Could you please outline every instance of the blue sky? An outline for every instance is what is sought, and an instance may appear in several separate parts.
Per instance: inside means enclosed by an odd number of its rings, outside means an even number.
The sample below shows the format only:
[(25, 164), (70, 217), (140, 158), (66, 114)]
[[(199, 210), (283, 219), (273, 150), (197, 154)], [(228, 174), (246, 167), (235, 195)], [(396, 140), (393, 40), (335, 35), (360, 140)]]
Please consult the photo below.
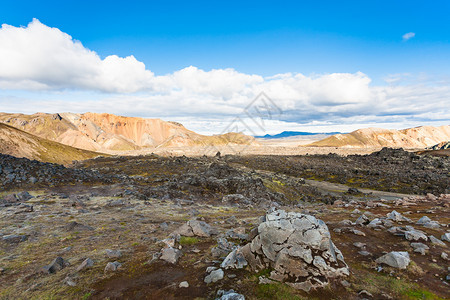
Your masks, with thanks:
[[(448, 20), (450, 13), (450, 1), (226, 1), (101, 1), (7, 1), (1, 1), (0, 22), (16, 26), (28, 24), (35, 17), (48, 26), (59, 28), (103, 56), (114, 54), (121, 56), (133, 55), (157, 74), (164, 74), (192, 65), (205, 69), (232, 67), (241, 72), (269, 75), (287, 72), (316, 73), (351, 72), (362, 71), (377, 80), (390, 73), (421, 72), (444, 75), (450, 68), (450, 24)], [(417, 36), (407, 42), (402, 42), (402, 35), (408, 32), (415, 32)]]
[[(423, 89), (418, 94), (431, 96), (437, 104), (445, 106), (450, 78), (450, 1), (442, 1), (222, 1), (18, 1), (2, 0), (0, 12), (0, 22), (15, 27), (26, 26), (35, 18), (48, 28), (56, 28), (82, 43), (83, 47), (96, 52), (101, 60), (113, 54), (122, 58), (132, 55), (156, 76), (171, 75), (190, 66), (206, 71), (231, 68), (240, 74), (268, 77), (284, 73), (301, 74), (313, 78), (335, 73), (355, 74), (361, 72), (370, 79), (369, 88), (408, 86), (410, 92), (420, 87), (432, 87), (433, 95)], [(30, 89), (7, 86), (0, 89), (0, 110), (15, 110), (18, 106), (7, 106), (8, 99), (15, 97), (28, 104), (53, 99), (79, 102), (81, 98), (104, 99), (123, 97), (124, 93), (131, 98), (142, 98), (146, 92), (134, 88), (119, 91), (109, 89), (98, 91), (93, 88), (70, 83), (52, 86), (53, 81), (20, 76), (22, 80), (38, 81), (46, 87)], [(398, 127), (430, 122), (448, 122), (448, 110), (437, 117), (417, 116), (416, 101), (409, 117), (388, 120), (384, 117), (393, 113), (382, 108), (374, 114), (380, 118), (360, 119), (363, 107), (349, 113), (360, 121), (359, 125), (381, 123)], [(300, 113), (295, 117), (298, 107), (288, 101), (297, 101), (281, 95), (287, 114), (279, 121), (300, 124), (312, 123)], [(317, 122), (331, 114), (335, 119), (329, 125), (352, 122), (329, 110), (317, 109), (310, 115), (319, 116)], [(182, 119), (191, 116), (197, 120), (200, 114), (181, 111), (173, 115), (162, 114), (162, 117)], [(231, 107), (228, 118), (241, 107), (245, 107), (244, 98), (238, 98), (242, 105), (235, 105), (232, 99), (221, 96)], [(398, 90), (395, 99), (403, 95), (401, 105), (408, 105), (412, 97)], [(78, 109), (94, 110), (96, 105), (87, 105)], [(141, 116), (156, 117), (157, 111), (152, 111)], [(408, 41), (401, 37), (408, 33), (415, 33)], [(209, 92), (197, 96), (208, 101)], [(308, 104), (322, 101), (311, 96)], [(59, 108), (64, 105), (55, 103), (47, 107)], [(124, 112), (135, 116), (137, 111), (129, 110)], [(155, 95), (157, 88), (147, 92)], [(342, 101), (336, 101), (336, 106), (343, 105)], [(25, 74), (36, 73), (30, 69)], [(181, 89), (178, 83), (174, 90)], [(392, 98), (385, 101), (392, 103)], [(8, 77), (7, 72), (1, 76)]]

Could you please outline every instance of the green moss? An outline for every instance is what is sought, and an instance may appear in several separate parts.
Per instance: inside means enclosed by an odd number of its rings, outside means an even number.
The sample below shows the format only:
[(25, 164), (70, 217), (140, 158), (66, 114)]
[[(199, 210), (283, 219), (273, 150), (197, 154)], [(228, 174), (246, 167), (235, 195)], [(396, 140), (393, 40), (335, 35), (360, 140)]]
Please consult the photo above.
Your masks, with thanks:
[(272, 180), (273, 182), (279, 184), (277, 185), (285, 186), (285, 183), (282, 182), (278, 180)]
[(404, 292), (404, 295), (411, 299), (443, 299), (432, 293), (426, 290), (418, 289), (411, 289), (413, 290), (408, 290)]
[(274, 283), (272, 284), (260, 284), (257, 286), (256, 293), (257, 299), (267, 299), (288, 300), (300, 300), (304, 298), (296, 294), (296, 290), (284, 284), (280, 283)]
[(409, 282), (404, 279), (398, 279), (394, 277), (384, 274), (375, 274), (371, 272), (359, 278), (360, 282), (356, 284), (356, 287), (360, 289), (365, 289), (374, 294), (378, 294), (382, 291), (386, 291), (392, 293), (396, 295), (400, 298), (413, 299), (434, 299), (438, 300), (441, 299), (440, 297), (427, 290), (421, 288), (418, 284)]
[(180, 245), (186, 246), (187, 245), (193, 245), (199, 242), (199, 239), (195, 237), (188, 237), (182, 236), (179, 241)]

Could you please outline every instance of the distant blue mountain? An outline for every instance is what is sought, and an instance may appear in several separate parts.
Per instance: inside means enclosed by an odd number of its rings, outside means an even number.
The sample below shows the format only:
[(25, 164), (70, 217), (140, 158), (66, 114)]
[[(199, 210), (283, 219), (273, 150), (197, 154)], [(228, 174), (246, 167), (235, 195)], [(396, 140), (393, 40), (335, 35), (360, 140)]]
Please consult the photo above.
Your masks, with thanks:
[(283, 131), (283, 132), (278, 134), (272, 135), (267, 134), (263, 136), (255, 136), (255, 138), (263, 138), (272, 139), (289, 137), (300, 136), (305, 136), (322, 134), (329, 135), (339, 134), (341, 132), (336, 132), (318, 133), (306, 132), (288, 131)]

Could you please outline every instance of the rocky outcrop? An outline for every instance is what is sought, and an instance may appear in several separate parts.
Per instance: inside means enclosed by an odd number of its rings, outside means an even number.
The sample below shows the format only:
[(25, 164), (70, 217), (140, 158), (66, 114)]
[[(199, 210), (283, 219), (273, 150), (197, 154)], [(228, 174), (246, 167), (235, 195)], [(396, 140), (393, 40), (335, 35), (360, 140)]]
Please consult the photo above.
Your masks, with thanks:
[(434, 150), (441, 150), (450, 149), (450, 141), (444, 141), (446, 142), (442, 142), (427, 148), (425, 149)]
[(215, 232), (211, 227), (210, 225), (202, 221), (195, 220), (191, 220), (184, 224), (175, 231), (174, 234), (178, 234), (184, 236), (191, 237), (195, 236), (204, 237), (209, 237)]
[[(110, 183), (116, 180), (127, 181), (123, 175), (105, 175), (101, 174), (97, 171), (93, 171), (86, 169), (82, 169), (68, 168), (61, 165), (41, 162), (24, 158), (17, 158), (12, 156), (0, 154), (0, 191), (22, 187), (30, 186), (37, 187), (45, 187), (78, 182), (99, 182)], [(4, 197), (0, 197), (0, 206), (4, 205), (7, 206), (23, 200), (19, 194), (14, 196), (10, 195)]]
[(283, 282), (297, 289), (308, 291), (312, 289), (326, 286), (332, 278), (349, 275), (349, 270), (341, 253), (332, 242), (329, 231), (325, 223), (312, 216), (293, 212), (288, 213), (282, 210), (277, 210), (266, 215), (265, 220), (258, 227), (258, 235), (247, 245), (230, 253), (222, 264), (221, 268), (242, 268), (247, 265), (256, 272), (265, 269), (273, 269), (268, 280), (273, 280)]

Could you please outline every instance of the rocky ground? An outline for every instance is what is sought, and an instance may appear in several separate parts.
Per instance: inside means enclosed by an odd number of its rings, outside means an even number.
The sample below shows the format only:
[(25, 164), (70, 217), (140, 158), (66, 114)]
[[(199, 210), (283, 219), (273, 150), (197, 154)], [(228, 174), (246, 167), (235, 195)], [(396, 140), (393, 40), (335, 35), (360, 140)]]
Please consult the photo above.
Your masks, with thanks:
[(421, 156), (400, 150), (384, 149), (373, 154), (342, 157), (337, 155), (176, 157), (145, 156), (96, 158), (66, 167), (0, 155), (0, 299), (217, 299), (373, 299), (445, 299), (450, 297), (450, 227), (449, 157)]

